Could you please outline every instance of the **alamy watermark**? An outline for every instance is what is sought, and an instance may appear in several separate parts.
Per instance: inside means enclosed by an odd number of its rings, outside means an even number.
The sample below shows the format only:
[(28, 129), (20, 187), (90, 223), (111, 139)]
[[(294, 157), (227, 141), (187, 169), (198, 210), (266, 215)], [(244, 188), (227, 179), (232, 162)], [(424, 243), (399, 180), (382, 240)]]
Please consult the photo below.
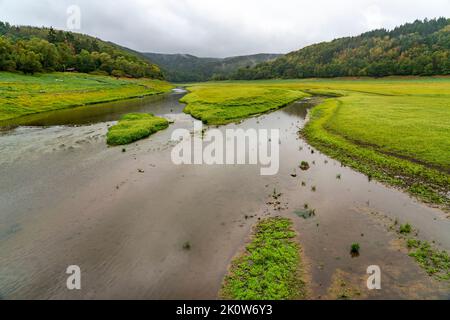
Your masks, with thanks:
[[(66, 285), (67, 289), (71, 291), (76, 290), (81, 290), (81, 268), (76, 265), (72, 265), (67, 268), (66, 272), (69, 276), (66, 281)], [(367, 288), (370, 290), (381, 290), (381, 268), (376, 265), (372, 265), (367, 268), (367, 274), (369, 274), (367, 281)]]
[(66, 274), (71, 275), (67, 278), (66, 285), (68, 290), (81, 290), (81, 268), (76, 265), (72, 265), (67, 268), (66, 273)]
[(203, 124), (199, 121), (195, 121), (193, 135), (186, 129), (178, 129), (173, 132), (171, 140), (179, 143), (172, 149), (172, 162), (177, 165), (259, 165), (261, 176), (277, 175), (280, 165), (279, 145), (280, 137), (280, 133), (278, 129), (273, 129), (269, 130), (265, 129), (227, 129), (223, 131), (217, 129), (203, 130)]
[(68, 30), (81, 30), (81, 8), (77, 5), (72, 5), (67, 8), (66, 13), (67, 15), (66, 26)]
[(381, 290), (381, 268), (376, 265), (372, 265), (367, 268), (367, 272), (370, 276), (368, 277), (367, 284), (367, 288), (370, 290)]

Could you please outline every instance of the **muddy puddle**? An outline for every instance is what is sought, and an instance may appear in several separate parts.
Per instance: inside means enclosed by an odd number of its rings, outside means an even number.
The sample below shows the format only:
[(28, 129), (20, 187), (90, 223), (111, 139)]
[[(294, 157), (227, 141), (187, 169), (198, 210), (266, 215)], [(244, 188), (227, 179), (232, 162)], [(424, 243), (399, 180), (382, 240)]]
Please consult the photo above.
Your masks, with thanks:
[[(372, 181), (314, 150), (298, 136), (299, 129), (304, 125), (308, 110), (317, 100), (296, 103), (276, 112), (219, 128), (223, 131), (232, 128), (280, 129), (280, 172), (274, 176), (260, 176), (260, 166), (243, 165), (177, 166), (170, 161), (173, 144), (170, 140), (173, 130), (179, 128), (193, 129), (193, 119), (182, 112), (184, 106), (177, 102), (183, 93), (175, 93), (149, 101), (139, 100), (140, 107), (117, 111), (113, 106), (112, 115), (101, 109), (102, 115), (73, 115), (80, 122), (64, 123), (65, 115), (55, 115), (51, 121), (36, 123), (45, 127), (20, 127), (0, 134), (0, 297), (6, 299), (216, 299), (224, 275), (231, 260), (247, 241), (253, 225), (265, 217), (281, 215), (292, 219), (298, 232), (310, 281), (310, 297), (314, 299), (333, 299), (342, 295), (342, 290), (354, 298), (384, 299), (405, 298), (450, 298), (448, 285), (433, 280), (408, 256), (395, 233), (389, 230), (390, 221), (408, 222), (418, 229), (420, 238), (431, 241), (443, 249), (450, 250), (450, 222), (445, 213), (419, 203), (405, 194)], [(175, 122), (170, 128), (125, 148), (107, 148), (105, 141), (106, 130), (122, 113), (133, 112), (149, 112), (168, 117)], [(82, 291), (66, 290), (66, 268), (71, 265), (79, 265), (82, 272)], [(382, 290), (369, 291), (366, 286), (367, 266), (378, 265), (382, 272)], [(356, 242), (361, 245), (360, 257), (351, 257), (350, 246)], [(279, 204), (274, 205), (270, 199), (275, 190), (280, 193)], [(301, 161), (309, 162), (309, 170), (300, 170)]]

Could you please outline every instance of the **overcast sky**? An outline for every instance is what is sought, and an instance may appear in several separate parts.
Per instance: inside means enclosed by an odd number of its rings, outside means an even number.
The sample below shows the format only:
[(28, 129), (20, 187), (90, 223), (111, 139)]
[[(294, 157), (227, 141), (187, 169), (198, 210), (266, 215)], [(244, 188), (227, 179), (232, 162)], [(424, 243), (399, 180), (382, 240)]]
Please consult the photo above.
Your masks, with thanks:
[(143, 52), (178, 53), (189, 53), (200, 56), (222, 57), (258, 53), (284, 53), (295, 50), (310, 44), (343, 36), (354, 35), (380, 27), (391, 28), (403, 23), (425, 18), (444, 16), (450, 17), (450, 0), (281, 0), (116, 0), (112, 1), (96, 0), (0, 0), (0, 20), (7, 21), (13, 24), (22, 24), (38, 26), (52, 26), (59, 29), (67, 29), (67, 9), (72, 5), (78, 5), (81, 10), (81, 32), (120, 44)]

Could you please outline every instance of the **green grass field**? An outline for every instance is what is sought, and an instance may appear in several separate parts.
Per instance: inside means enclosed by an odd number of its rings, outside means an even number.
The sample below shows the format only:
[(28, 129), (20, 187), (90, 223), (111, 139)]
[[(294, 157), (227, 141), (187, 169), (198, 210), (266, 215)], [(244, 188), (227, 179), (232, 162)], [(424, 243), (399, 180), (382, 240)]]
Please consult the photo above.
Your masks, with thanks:
[(149, 114), (137, 114), (128, 114), (122, 117), (118, 124), (110, 128), (107, 137), (107, 143), (112, 146), (117, 145), (125, 145), (147, 137), (161, 130), (166, 129), (169, 125), (168, 120)]
[(188, 88), (192, 92), (180, 101), (187, 104), (185, 112), (190, 114), (195, 118), (202, 120), (204, 123), (212, 125), (219, 125), (237, 121), (248, 117), (278, 109), (292, 102), (308, 96), (306, 93), (296, 90), (291, 90), (283, 88), (276, 88), (264, 86), (246, 85), (247, 84), (237, 85), (232, 84), (214, 85), (204, 84)]
[(380, 79), (282, 80), (196, 84), (188, 87), (191, 93), (182, 100), (188, 104), (187, 111), (196, 117), (212, 124), (228, 123), (254, 114), (279, 108), (292, 101), (303, 97), (308, 94), (329, 96), (321, 105), (315, 107), (311, 113), (311, 120), (303, 131), (304, 136), (310, 144), (345, 164), (377, 180), (401, 187), (425, 201), (449, 207), (450, 179), (450, 78), (390, 78)]
[(224, 281), (221, 293), (221, 297), (225, 299), (240, 300), (284, 300), (304, 298), (305, 294), (305, 285), (301, 279), (299, 245), (294, 241), (295, 233), (292, 229), (292, 223), (289, 219), (279, 218), (271, 218), (260, 222), (255, 228), (254, 236), (251, 242), (247, 247), (245, 253), (234, 260), (230, 270)]
[(111, 77), (72, 73), (56, 73), (27, 76), (21, 74), (0, 72), (0, 121), (11, 119), (26, 115), (43, 112), (79, 106), (156, 94), (170, 91), (173, 86), (165, 81), (145, 79), (118, 79)]

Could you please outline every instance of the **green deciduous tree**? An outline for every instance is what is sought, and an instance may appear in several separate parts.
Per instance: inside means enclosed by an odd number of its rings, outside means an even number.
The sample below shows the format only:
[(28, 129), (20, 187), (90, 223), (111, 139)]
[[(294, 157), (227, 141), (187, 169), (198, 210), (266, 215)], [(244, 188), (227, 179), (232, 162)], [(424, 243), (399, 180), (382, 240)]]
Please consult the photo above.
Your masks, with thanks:
[(91, 72), (95, 70), (95, 63), (94, 59), (90, 53), (86, 50), (83, 49), (77, 57), (76, 60), (76, 67), (78, 71), (86, 73)]
[(12, 71), (14, 70), (16, 66), (15, 62), (13, 58), (13, 47), (10, 41), (6, 38), (2, 36), (0, 36), (0, 70)]
[(401, 26), (390, 31), (384, 29), (376, 30), (354, 37), (343, 38), (332, 41), (312, 45), (272, 61), (260, 64), (253, 68), (240, 70), (231, 77), (237, 79), (293, 78), (356, 76), (370, 76), (379, 77), (393, 75), (442, 75), (449, 74), (450, 40), (450, 19), (441, 18), (431, 20), (417, 21)]
[(17, 56), (16, 64), (17, 66), (17, 70), (24, 72), (26, 74), (34, 74), (34, 73), (42, 71), (42, 66), (40, 62), (40, 56), (32, 51), (28, 51), (24, 50), (22, 51)]

